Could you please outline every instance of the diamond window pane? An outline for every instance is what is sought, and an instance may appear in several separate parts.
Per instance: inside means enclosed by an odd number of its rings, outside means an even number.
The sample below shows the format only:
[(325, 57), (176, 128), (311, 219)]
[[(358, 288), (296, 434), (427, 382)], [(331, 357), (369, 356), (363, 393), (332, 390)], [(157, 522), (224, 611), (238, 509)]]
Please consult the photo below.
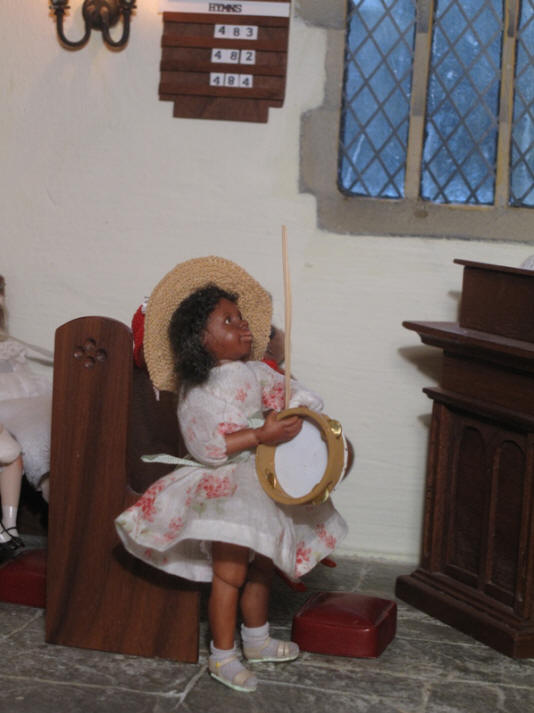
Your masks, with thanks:
[(510, 194), (509, 201), (512, 206), (534, 207), (534, 0), (523, 0), (520, 13), (516, 57), (514, 108), (511, 145), (510, 166)]
[(349, 0), (345, 57), (345, 67), (341, 119), (339, 163), (339, 187), (344, 193), (369, 197), (403, 198), (404, 187), (415, 32), (416, 0)]
[(427, 107), (421, 181), (421, 196), (427, 200), (440, 203), (491, 204), (494, 200), (498, 131), (498, 118), (500, 83), (500, 69), (503, 35), (504, 0), (436, 0), (434, 13), (431, 61), (427, 94)]

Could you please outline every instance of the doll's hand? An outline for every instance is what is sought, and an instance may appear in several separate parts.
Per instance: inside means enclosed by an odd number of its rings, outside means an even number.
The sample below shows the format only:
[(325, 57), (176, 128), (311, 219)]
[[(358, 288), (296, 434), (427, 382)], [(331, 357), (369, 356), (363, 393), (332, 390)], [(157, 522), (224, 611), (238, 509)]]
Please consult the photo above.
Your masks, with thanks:
[(275, 412), (270, 412), (266, 417), (264, 424), (256, 430), (257, 439), (259, 444), (271, 445), (275, 445), (289, 441), (295, 437), (300, 431), (302, 427), (302, 419), (298, 416), (291, 416), (287, 418), (277, 419), (278, 414)]

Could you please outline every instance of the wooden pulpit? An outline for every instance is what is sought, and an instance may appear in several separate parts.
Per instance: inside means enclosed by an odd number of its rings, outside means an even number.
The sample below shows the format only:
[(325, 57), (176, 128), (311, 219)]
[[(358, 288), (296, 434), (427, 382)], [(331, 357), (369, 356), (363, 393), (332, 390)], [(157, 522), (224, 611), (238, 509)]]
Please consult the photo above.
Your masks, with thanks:
[(443, 370), (439, 387), (423, 389), (433, 402), (428, 461), (421, 565), (411, 574), (397, 579), (397, 597), (513, 658), (534, 657), (534, 271), (456, 260), (463, 268), (463, 283), (459, 322), (405, 322), (403, 326), (418, 333), (423, 343), (443, 349)]

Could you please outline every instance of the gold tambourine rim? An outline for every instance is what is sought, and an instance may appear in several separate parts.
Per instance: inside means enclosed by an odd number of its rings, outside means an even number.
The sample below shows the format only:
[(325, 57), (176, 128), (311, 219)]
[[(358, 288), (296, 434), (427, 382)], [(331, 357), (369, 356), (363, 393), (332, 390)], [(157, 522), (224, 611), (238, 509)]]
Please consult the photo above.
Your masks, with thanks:
[(261, 444), (256, 448), (256, 470), (259, 481), (266, 494), (278, 503), (286, 505), (319, 504), (326, 501), (337, 484), (342, 479), (346, 465), (346, 443), (340, 423), (324, 414), (315, 411), (303, 406), (283, 410), (277, 414), (277, 418), (281, 419), (296, 415), (313, 420), (320, 429), (325, 439), (328, 453), (327, 465), (320, 481), (306, 494), (297, 498), (291, 496), (284, 492), (276, 479), (274, 463), (276, 446)]

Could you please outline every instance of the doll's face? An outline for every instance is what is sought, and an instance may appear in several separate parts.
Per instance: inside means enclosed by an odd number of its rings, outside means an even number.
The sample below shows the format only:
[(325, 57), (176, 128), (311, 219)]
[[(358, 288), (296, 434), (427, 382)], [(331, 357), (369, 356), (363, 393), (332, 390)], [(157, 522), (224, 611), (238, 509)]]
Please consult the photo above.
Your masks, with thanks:
[(204, 335), (204, 345), (219, 364), (225, 361), (234, 361), (247, 358), (250, 354), (252, 347), (252, 336), (247, 323), (242, 317), (237, 304), (223, 297), (208, 318)]

